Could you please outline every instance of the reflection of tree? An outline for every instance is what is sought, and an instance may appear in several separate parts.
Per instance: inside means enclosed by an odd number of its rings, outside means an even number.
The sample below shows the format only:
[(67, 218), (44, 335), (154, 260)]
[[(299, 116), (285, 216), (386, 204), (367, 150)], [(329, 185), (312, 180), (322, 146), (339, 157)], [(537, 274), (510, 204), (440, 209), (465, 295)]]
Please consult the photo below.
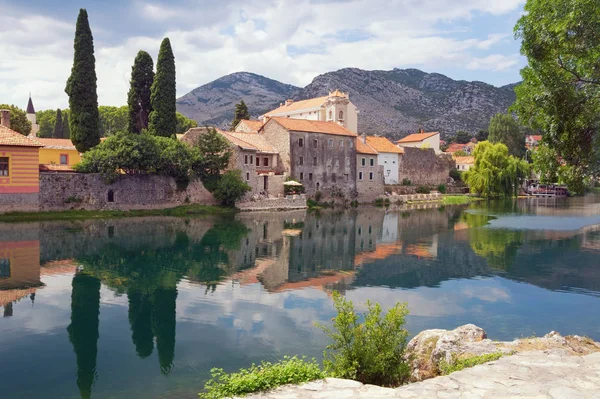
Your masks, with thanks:
[(128, 290), (129, 308), (129, 321), (132, 333), (132, 340), (135, 346), (137, 355), (143, 358), (150, 356), (154, 348), (151, 317), (152, 311), (152, 307), (150, 295), (134, 289)]
[(166, 289), (168, 288), (157, 288), (152, 295), (152, 332), (156, 337), (156, 341), (160, 367), (163, 374), (168, 374), (171, 370), (174, 358), (176, 330), (176, 304), (177, 292), (176, 288)]
[(72, 283), (71, 323), (68, 327), (67, 330), (76, 355), (77, 367), (77, 384), (82, 398), (90, 398), (93, 384), (96, 376), (97, 342), (99, 337), (99, 331), (100, 283), (99, 279), (78, 272), (74, 277)]

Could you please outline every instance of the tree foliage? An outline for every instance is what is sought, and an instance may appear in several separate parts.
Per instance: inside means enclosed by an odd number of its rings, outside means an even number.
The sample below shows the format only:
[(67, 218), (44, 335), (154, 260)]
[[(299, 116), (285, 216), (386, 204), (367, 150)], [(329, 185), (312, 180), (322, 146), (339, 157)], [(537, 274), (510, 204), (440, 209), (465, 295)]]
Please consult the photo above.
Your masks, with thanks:
[(153, 61), (151, 57), (147, 52), (140, 50), (135, 59), (132, 67), (132, 71), (130, 83), (130, 89), (128, 95), (128, 131), (131, 133), (139, 133), (148, 128), (149, 117), (151, 112), (151, 88), (154, 80)]
[[(37, 136), (43, 138), (54, 138), (54, 134), (56, 122), (57, 110), (46, 110), (42, 111), (36, 111), (36, 118), (39, 129)], [(63, 131), (63, 135), (60, 137), (55, 137), (58, 138), (70, 138), (69, 123), (68, 124), (69, 109), (62, 109), (61, 111)]]
[(128, 114), (129, 110), (127, 106), (115, 107), (117, 106), (99, 106), (99, 133), (101, 137), (108, 137), (118, 133), (119, 132), (124, 132), (128, 131)]
[(516, 87), (517, 100), (513, 108), (518, 114), (520, 119), (534, 129), (545, 132), (544, 141), (564, 161), (563, 175), (572, 190), (580, 192), (589, 177), (597, 175), (600, 165), (598, 161), (598, 129), (600, 116), (600, 3), (592, 0), (528, 0), (525, 6), (526, 13), (520, 18), (515, 28), (515, 36), (522, 40), (521, 53), (528, 58), (528, 64), (521, 72), (523, 83)]
[(15, 131), (24, 135), (29, 135), (31, 131), (32, 126), (28, 119), (27, 119), (25, 111), (14, 105), (0, 104), (0, 109), (6, 109), (10, 110), (10, 121), (11, 129)]
[(152, 133), (159, 136), (170, 137), (175, 134), (177, 125), (176, 110), (176, 79), (175, 62), (174, 57), (169, 39), (165, 38), (161, 44), (157, 62), (156, 74), (151, 89), (151, 105), (152, 109), (149, 120), (149, 128)]
[(65, 91), (69, 97), (69, 124), (72, 141), (78, 151), (84, 152), (99, 144), (100, 138), (98, 128), (99, 122), (97, 88), (97, 79), (95, 69), (95, 63), (93, 39), (88, 20), (88, 15), (86, 9), (80, 9), (76, 27), (74, 45), (74, 59), (71, 74), (66, 85)]
[(242, 198), (245, 194), (251, 190), (251, 187), (244, 181), (240, 170), (234, 169), (226, 172), (219, 178), (216, 189), (213, 192), (214, 197), (222, 204), (228, 206), (234, 206), (236, 202)]
[(455, 140), (455, 142), (459, 144), (466, 144), (470, 142), (472, 138), (471, 134), (465, 131), (461, 130), (456, 133)]
[(207, 189), (211, 191), (216, 189), (218, 180), (221, 172), (227, 168), (232, 153), (229, 142), (213, 128), (208, 128), (206, 133), (200, 135), (198, 142), (198, 148), (202, 158), (201, 168), (197, 171), (203, 181)]
[(191, 128), (198, 127), (198, 125), (197, 121), (188, 118), (182, 114), (178, 112), (176, 114), (177, 123), (176, 128), (176, 132), (177, 134), (181, 134), (186, 132)]
[(475, 136), (475, 137), (478, 142), (488, 140), (489, 132), (486, 130), (480, 129)]
[(476, 147), (473, 154), (475, 159), (474, 165), (467, 171), (463, 173), (463, 179), (470, 188), (471, 192), (476, 193), (485, 197), (495, 197), (514, 196), (518, 195), (519, 180), (527, 177), (529, 172), (529, 164), (525, 161), (510, 155), (509, 155), (507, 146), (501, 143), (493, 144), (487, 141), (479, 143)]
[(235, 105), (234, 117), (232, 122), (231, 129), (234, 130), (237, 125), (240, 121), (245, 119), (247, 120), (251, 118), (251, 117), (246, 104), (245, 103), (242, 98), (241, 102)]
[(59, 107), (56, 111), (54, 129), (52, 133), (52, 138), (64, 138), (64, 127), (63, 123), (62, 112), (60, 108)]
[(525, 136), (524, 131), (510, 114), (497, 114), (490, 119), (489, 132), (488, 140), (493, 143), (502, 143), (507, 146), (510, 154), (516, 157), (521, 157), (524, 155), (525, 147)]

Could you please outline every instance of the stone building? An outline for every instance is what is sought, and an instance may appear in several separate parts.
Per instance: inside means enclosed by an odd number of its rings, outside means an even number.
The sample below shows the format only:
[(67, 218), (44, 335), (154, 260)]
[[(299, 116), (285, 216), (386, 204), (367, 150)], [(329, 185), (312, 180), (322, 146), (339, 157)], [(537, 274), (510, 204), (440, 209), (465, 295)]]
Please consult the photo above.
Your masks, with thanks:
[(234, 128), (234, 132), (247, 133), (256, 133), (261, 128), (263, 124), (262, 121), (258, 120), (241, 120)]
[(367, 144), (364, 136), (360, 136), (356, 141), (357, 163), (357, 179), (356, 184), (358, 197), (361, 202), (368, 202), (373, 201), (384, 193), (384, 185), (383, 166), (378, 164), (378, 152)]
[(384, 137), (372, 136), (365, 136), (365, 143), (372, 148), (378, 153), (377, 160), (378, 164), (383, 167), (383, 172), (385, 184), (400, 184), (399, 173), (399, 168), (400, 156), (404, 153), (403, 149), (395, 145), (388, 139)]
[(314, 195), (318, 190), (327, 198), (340, 198), (353, 199), (357, 197), (356, 186), (356, 151), (355, 146), (356, 134), (337, 123), (287, 118), (271, 117), (259, 132), (279, 152), (279, 160), (285, 173), (303, 184), (308, 195)]
[(412, 134), (396, 142), (399, 147), (430, 148), (434, 150), (436, 154), (441, 153), (440, 146), (440, 136), (439, 132), (424, 132), (421, 128), (420, 133)]
[(333, 122), (343, 126), (352, 132), (358, 133), (358, 111), (355, 105), (349, 99), (349, 95), (338, 90), (331, 92), (326, 96), (304, 100), (296, 101), (289, 99), (279, 107), (263, 115), (262, 120), (264, 124), (271, 118), (280, 117), (327, 122)]

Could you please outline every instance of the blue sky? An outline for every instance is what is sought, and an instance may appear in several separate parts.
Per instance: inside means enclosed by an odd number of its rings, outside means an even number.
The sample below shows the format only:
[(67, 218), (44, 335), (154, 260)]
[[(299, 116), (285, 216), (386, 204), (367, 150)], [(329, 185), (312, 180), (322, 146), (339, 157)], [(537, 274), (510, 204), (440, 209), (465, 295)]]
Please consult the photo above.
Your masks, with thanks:
[(303, 87), (319, 74), (346, 67), (369, 69), (415, 68), (445, 74), (455, 79), (478, 80), (498, 86), (518, 81), (525, 60), (519, 53), (519, 43), (514, 40), (512, 30), (523, 9), (524, 0), (185, 0), (90, 0), (84, 1), (0, 0), (4, 23), (0, 27), (0, 103), (13, 103), (24, 108), (30, 91), (37, 109), (66, 107), (68, 100), (63, 89), (72, 64), (74, 28), (79, 8), (87, 8), (94, 37), (100, 105), (125, 105), (132, 62), (138, 50), (147, 50), (155, 59), (162, 37), (170, 37), (176, 60), (178, 96), (228, 73), (244, 70)]

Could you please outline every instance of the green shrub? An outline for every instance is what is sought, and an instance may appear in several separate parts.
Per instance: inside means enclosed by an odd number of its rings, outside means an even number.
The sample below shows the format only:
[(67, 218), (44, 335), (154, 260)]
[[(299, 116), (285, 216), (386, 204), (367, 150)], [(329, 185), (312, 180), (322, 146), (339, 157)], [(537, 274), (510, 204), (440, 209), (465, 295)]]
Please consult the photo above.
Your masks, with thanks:
[(382, 198), (377, 198), (375, 201), (375, 205), (379, 207), (382, 207), (384, 204), (384, 199)]
[(64, 203), (80, 203), (84, 200), (82, 198), (74, 196), (68, 196), (64, 201)]
[(357, 200), (353, 200), (352, 202), (351, 200), (350, 206), (353, 208), (357, 208), (359, 204)]
[(240, 170), (229, 170), (221, 176), (213, 193), (213, 196), (224, 205), (232, 206), (248, 192), (252, 189), (242, 178)]
[(264, 362), (257, 366), (253, 364), (249, 369), (242, 369), (235, 373), (226, 373), (221, 369), (211, 369), (212, 379), (207, 382), (205, 386), (205, 392), (199, 394), (200, 398), (211, 399), (225, 398), (235, 396), (243, 396), (250, 393), (272, 389), (281, 385), (301, 383), (324, 378), (325, 376), (314, 359), (308, 361), (304, 358), (293, 357), (284, 357), (284, 359), (276, 363)]
[(390, 205), (391, 202), (389, 198), (385, 198), (383, 202), (384, 202), (384, 204), (386, 207)]
[(450, 363), (443, 361), (440, 364), (440, 370), (443, 375), (447, 375), (460, 370), (482, 364), (492, 361), (497, 360), (506, 354), (499, 352), (477, 356), (470, 357), (461, 359), (457, 358), (453, 358), (453, 361)]
[(398, 303), (388, 311), (386, 315), (382, 317), (380, 304), (367, 302), (368, 311), (363, 315), (364, 323), (359, 323), (360, 316), (356, 313), (352, 302), (347, 300), (337, 292), (333, 292), (334, 304), (337, 314), (333, 319), (333, 328), (318, 325), (333, 341), (324, 353), (324, 364), (326, 373), (334, 377), (352, 379), (368, 384), (387, 386), (397, 386), (407, 381), (410, 371), (410, 367), (403, 359), (408, 333), (404, 326), (408, 311), (406, 305)]
[(438, 184), (437, 191), (443, 194), (445, 194), (447, 190), (447, 188), (445, 184), (440, 184), (439, 186)]
[(411, 186), (412, 184), (411, 180), (406, 178), (405, 177), (402, 181), (402, 185), (405, 186)]
[(450, 170), (449, 175), (450, 177), (456, 181), (462, 181), (462, 177), (461, 172), (460, 172), (455, 168), (454, 168)]
[(428, 187), (424, 186), (418, 186), (416, 189), (416, 193), (423, 194), (429, 194), (431, 190)]
[(314, 208), (318, 206), (319, 205), (314, 199), (310, 198), (308, 198), (307, 201), (307, 207), (310, 208)]

